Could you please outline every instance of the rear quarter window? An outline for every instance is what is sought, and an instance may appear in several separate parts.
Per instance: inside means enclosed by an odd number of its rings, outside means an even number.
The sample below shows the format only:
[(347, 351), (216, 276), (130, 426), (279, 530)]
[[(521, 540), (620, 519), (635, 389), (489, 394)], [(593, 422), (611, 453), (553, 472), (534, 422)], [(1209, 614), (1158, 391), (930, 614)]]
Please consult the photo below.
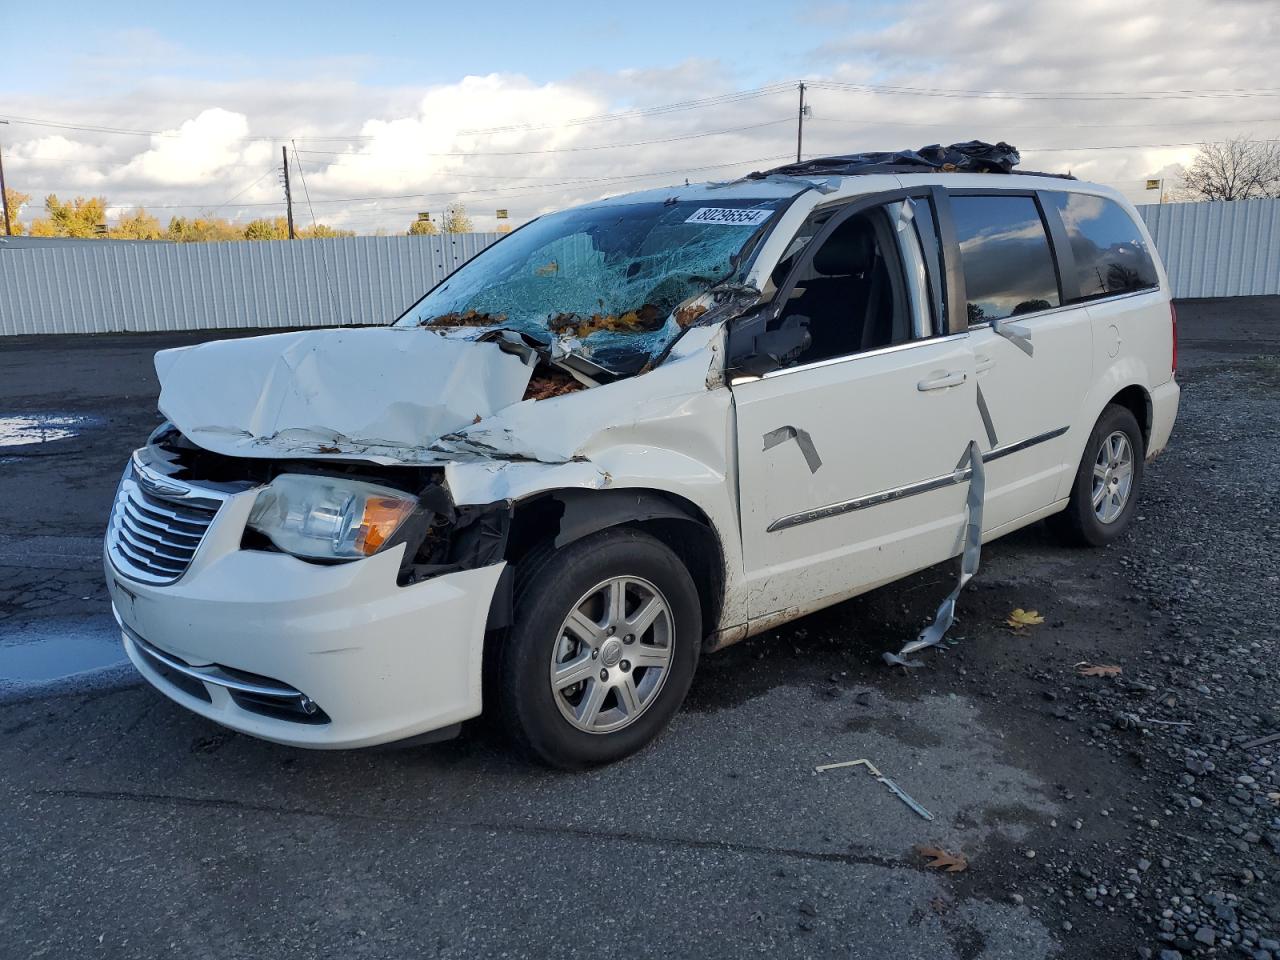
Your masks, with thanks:
[(1057, 209), (1067, 233), (1074, 260), (1079, 293), (1071, 299), (1082, 300), (1155, 288), (1159, 284), (1153, 260), (1139, 229), (1127, 211), (1113, 200), (1103, 197), (1077, 193), (1055, 193), (1050, 195), (1050, 203)]
[(1034, 197), (1016, 195), (968, 196), (952, 196), (951, 206), (966, 288), (968, 323), (972, 325), (996, 319), (1025, 314), (1060, 306), (1060, 300), (1056, 269), (1044, 224)]

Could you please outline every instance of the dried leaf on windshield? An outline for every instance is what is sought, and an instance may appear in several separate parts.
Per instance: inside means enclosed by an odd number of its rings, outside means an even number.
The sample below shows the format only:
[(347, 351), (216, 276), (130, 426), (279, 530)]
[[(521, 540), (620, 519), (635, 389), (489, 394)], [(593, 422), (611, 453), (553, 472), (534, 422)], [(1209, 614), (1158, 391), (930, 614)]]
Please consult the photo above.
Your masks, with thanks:
[(675, 313), (675, 319), (678, 325), (682, 328), (686, 328), (707, 312), (707, 306), (702, 304), (696, 304), (679, 308)]
[(583, 384), (565, 372), (553, 367), (540, 366), (531, 378), (525, 392), (523, 400), (545, 400), (581, 390), (585, 388)]
[(1011, 628), (1016, 629), (1021, 629), (1030, 626), (1043, 624), (1044, 618), (1036, 610), (1025, 610), (1021, 608), (1017, 608), (1011, 612), (1005, 623)]
[(473, 326), (480, 327), (504, 324), (508, 317), (504, 314), (492, 314), (471, 309), (461, 313), (449, 313), (428, 320), (426, 325), (437, 326)]
[(926, 846), (916, 846), (916, 851), (927, 859), (926, 866), (931, 869), (942, 870), (946, 872), (961, 872), (967, 869), (968, 865), (967, 860), (962, 854), (952, 854), (938, 848)]
[(1117, 676), (1122, 673), (1122, 668), (1117, 665), (1091, 665), (1086, 663), (1079, 666), (1078, 670), (1078, 674), (1083, 677), (1108, 677)]
[(587, 317), (579, 314), (563, 313), (553, 316), (549, 322), (549, 329), (558, 334), (566, 334), (584, 338), (600, 331), (627, 333), (651, 332), (661, 328), (665, 320), (660, 309), (652, 304), (645, 304), (639, 308), (616, 316), (597, 313)]

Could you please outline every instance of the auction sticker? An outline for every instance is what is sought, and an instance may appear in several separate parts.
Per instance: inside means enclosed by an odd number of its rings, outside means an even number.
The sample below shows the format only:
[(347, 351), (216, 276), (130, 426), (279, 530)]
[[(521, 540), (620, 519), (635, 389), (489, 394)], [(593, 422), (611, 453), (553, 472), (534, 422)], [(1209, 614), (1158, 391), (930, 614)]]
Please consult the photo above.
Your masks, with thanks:
[(773, 211), (765, 209), (727, 208), (715, 208), (700, 208), (684, 222), (689, 223), (711, 224), (735, 226), (756, 226), (767, 221)]

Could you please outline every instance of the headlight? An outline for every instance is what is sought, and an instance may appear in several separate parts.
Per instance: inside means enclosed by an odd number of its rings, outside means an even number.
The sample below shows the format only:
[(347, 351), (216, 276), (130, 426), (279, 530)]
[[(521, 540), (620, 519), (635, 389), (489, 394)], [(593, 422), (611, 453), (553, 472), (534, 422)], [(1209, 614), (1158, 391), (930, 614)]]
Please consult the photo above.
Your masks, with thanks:
[(282, 551), (302, 557), (317, 559), (356, 559), (372, 555), (380, 549), (415, 509), (417, 501), (401, 491), (359, 481), (319, 476), (285, 474), (277, 477), (259, 493), (248, 520), (248, 526), (266, 536)]

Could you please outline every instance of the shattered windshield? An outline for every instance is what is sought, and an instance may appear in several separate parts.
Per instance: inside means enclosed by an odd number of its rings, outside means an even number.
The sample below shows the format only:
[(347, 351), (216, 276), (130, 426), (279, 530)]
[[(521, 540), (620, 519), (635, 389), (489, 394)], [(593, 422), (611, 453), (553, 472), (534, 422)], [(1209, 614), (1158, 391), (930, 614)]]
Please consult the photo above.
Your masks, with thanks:
[(748, 242), (786, 198), (610, 204), (577, 208), (543, 217), (518, 230), (462, 267), (396, 321), (398, 326), (501, 328), (518, 331), (550, 345), (551, 341), (617, 372), (632, 372), (657, 355), (701, 312), (695, 305), (677, 312), (677, 307), (732, 275), (743, 265), (736, 261)]

